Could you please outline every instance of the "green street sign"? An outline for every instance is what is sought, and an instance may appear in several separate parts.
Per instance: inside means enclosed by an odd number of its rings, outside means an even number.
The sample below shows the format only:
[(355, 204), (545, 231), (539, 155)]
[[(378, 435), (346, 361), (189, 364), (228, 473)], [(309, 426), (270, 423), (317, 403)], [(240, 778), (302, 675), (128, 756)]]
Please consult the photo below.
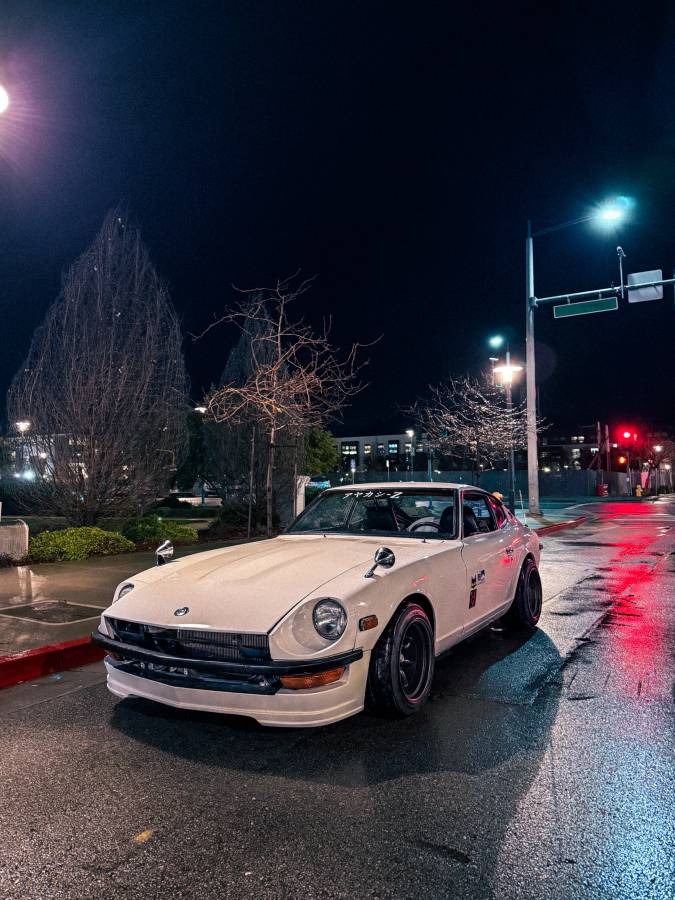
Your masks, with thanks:
[(610, 297), (554, 306), (553, 308), (554, 318), (561, 318), (582, 315), (607, 311), (613, 311), (618, 309), (618, 297)]

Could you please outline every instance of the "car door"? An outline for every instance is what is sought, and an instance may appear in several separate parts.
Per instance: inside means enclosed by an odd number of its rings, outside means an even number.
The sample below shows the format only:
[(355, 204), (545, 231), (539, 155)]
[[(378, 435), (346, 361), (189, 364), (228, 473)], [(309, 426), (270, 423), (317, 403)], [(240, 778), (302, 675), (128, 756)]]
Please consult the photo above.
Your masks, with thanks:
[(492, 495), (488, 495), (487, 500), (491, 508), (498, 529), (505, 538), (504, 547), (504, 556), (501, 567), (507, 570), (502, 573), (505, 577), (505, 589), (504, 603), (512, 600), (515, 592), (517, 580), (525, 550), (525, 543), (522, 532), (522, 527), (514, 515), (507, 511), (503, 504)]
[(510, 576), (510, 535), (498, 527), (495, 515), (485, 492), (467, 490), (462, 493), (462, 557), (467, 571), (467, 591), (464, 634), (468, 635), (496, 616), (494, 612), (504, 605)]

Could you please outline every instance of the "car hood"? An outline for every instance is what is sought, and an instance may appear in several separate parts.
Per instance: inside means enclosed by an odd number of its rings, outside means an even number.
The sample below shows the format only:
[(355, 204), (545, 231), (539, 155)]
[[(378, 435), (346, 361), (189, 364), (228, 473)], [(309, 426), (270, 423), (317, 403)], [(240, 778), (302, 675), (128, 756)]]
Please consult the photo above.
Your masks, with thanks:
[[(379, 541), (326, 538), (320, 536), (283, 536), (272, 540), (239, 545), (183, 558), (167, 565), (148, 570), (128, 580), (137, 586), (106, 611), (106, 616), (168, 627), (183, 627), (261, 633), (269, 631), (287, 612), (308, 595), (324, 587), (329, 591), (331, 581), (355, 566), (364, 571), (371, 562)], [(186, 606), (190, 611), (179, 618), (174, 615), (175, 610)]]

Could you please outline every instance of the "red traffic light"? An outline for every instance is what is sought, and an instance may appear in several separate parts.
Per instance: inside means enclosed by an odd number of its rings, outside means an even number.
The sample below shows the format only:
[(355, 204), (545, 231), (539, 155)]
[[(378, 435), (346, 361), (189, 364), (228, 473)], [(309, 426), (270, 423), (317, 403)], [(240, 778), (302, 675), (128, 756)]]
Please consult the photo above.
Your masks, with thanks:
[(637, 429), (632, 426), (621, 426), (617, 431), (617, 436), (620, 443), (633, 442), (637, 442), (638, 436)]

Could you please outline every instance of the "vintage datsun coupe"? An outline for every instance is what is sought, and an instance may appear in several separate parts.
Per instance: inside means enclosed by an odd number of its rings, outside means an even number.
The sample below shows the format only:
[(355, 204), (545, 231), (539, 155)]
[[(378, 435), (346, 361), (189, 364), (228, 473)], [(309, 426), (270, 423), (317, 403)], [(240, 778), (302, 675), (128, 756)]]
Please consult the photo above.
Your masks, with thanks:
[(538, 569), (540, 546), (537, 535), (519, 522), (497, 498), (474, 486), (436, 483), (350, 485), (324, 491), (279, 537), (195, 554), (170, 562), (171, 545), (158, 548), (158, 565), (120, 583), (92, 638), (109, 653), (105, 660), (108, 688), (120, 698), (139, 697), (178, 707), (247, 716), (272, 726), (314, 726), (332, 723), (361, 711), (366, 706), (396, 717), (412, 714), (424, 704), (430, 691), (436, 656), (500, 617), (521, 628), (534, 628), (541, 613), (542, 592)]

